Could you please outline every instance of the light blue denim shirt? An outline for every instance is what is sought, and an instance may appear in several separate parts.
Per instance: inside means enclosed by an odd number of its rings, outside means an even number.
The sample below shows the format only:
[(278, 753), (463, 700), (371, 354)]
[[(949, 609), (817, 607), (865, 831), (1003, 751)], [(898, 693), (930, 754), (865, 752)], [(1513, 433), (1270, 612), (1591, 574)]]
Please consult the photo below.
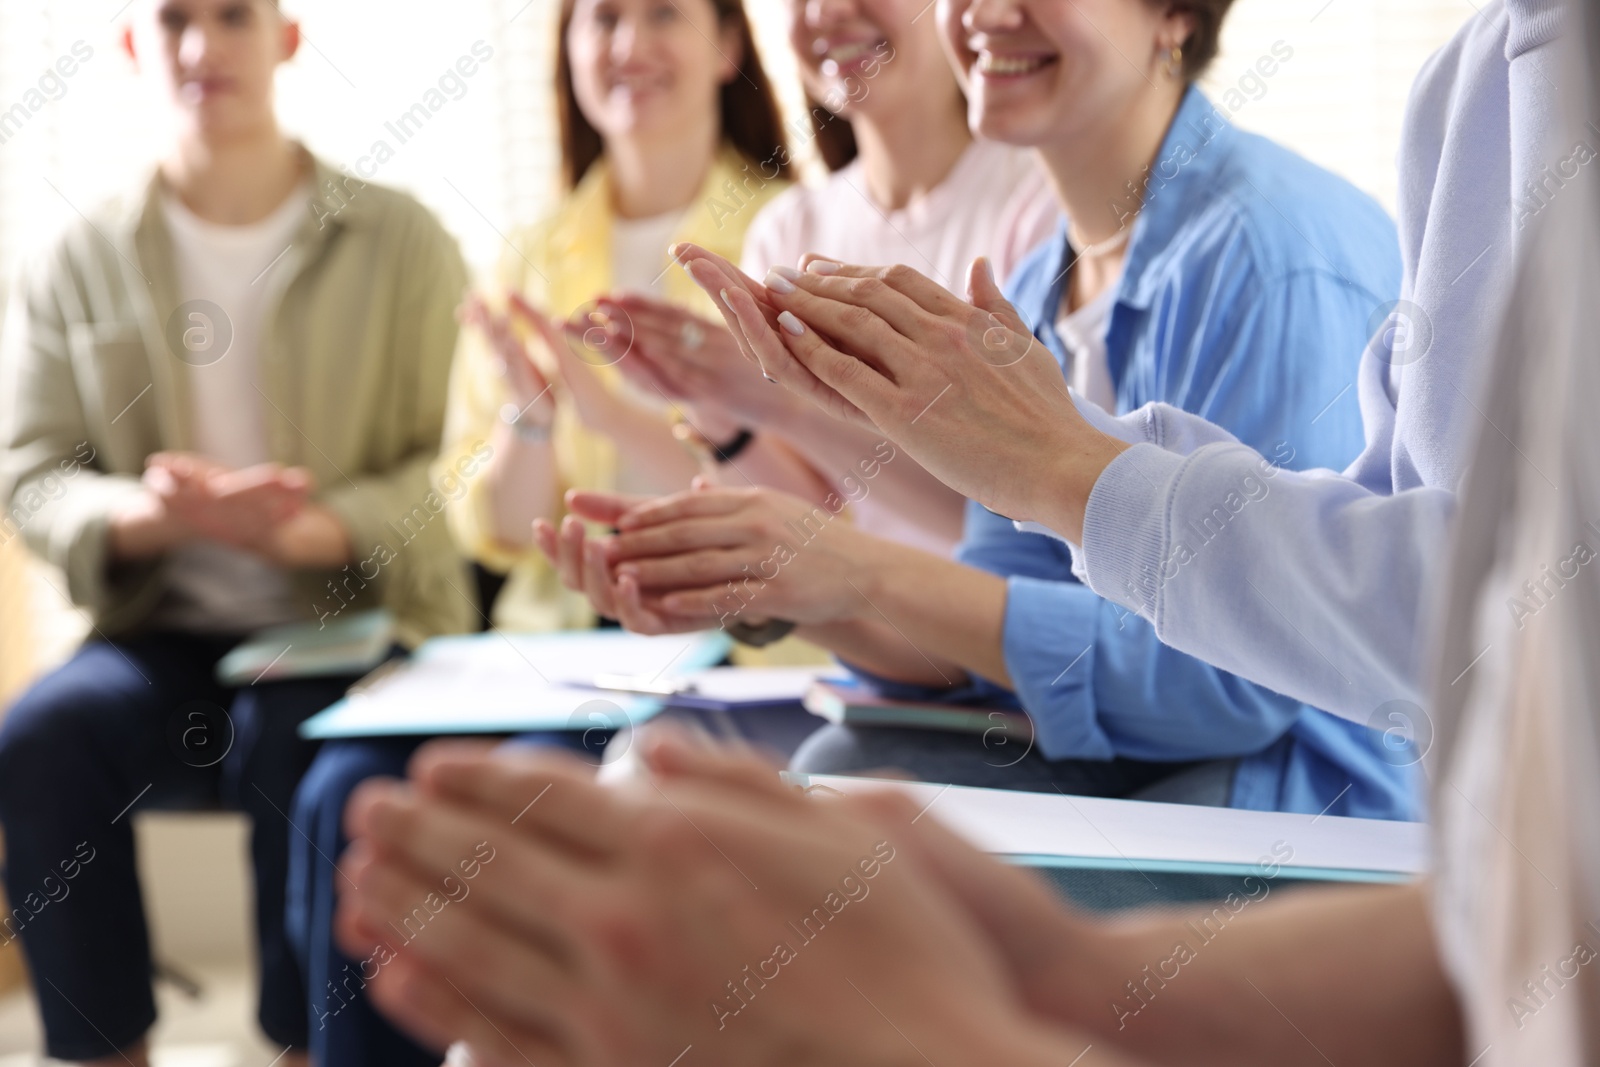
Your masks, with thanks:
[[(1233, 128), (1197, 89), (1188, 92), (1151, 171), (1148, 196), (1135, 223), (1105, 340), (1119, 414), (1157, 400), (1194, 413), (1224, 427), (1284, 468), (1343, 467), (1360, 451), (1363, 439), (1354, 381), (1372, 318), (1400, 292), (1400, 258), (1395, 227), (1379, 206), (1347, 183), (1275, 144)], [(1384, 735), (1254, 685), (1163, 645), (1148, 622), (1074, 580), (1069, 546), (970, 504), (959, 560), (1009, 579), (1003, 650), (1019, 698), (1035, 722), (1037, 747), (1049, 758), (1188, 760), (1241, 757), (1230, 802), (1235, 807), (1383, 818), (1414, 818), (1419, 810), (1411, 750), (1386, 747)], [(1065, 350), (1055, 328), (1070, 250), (1064, 229), (1015, 271), (1008, 293), (1039, 339), (1064, 361)], [(1270, 488), (1270, 471), (1223, 500), (1212, 523), (1218, 530)], [(995, 688), (981, 682), (955, 697), (996, 696)]]

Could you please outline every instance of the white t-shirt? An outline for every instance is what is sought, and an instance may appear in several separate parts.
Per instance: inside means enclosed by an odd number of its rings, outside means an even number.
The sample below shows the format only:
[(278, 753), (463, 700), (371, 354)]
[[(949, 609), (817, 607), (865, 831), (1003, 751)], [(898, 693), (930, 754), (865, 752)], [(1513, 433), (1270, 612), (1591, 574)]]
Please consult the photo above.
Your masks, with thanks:
[[(613, 289), (621, 293), (632, 293), (660, 298), (663, 294), (665, 273), (671, 265), (667, 250), (682, 224), (685, 212), (675, 211), (643, 219), (613, 218), (611, 246)], [(663, 487), (642, 476), (633, 463), (622, 463), (617, 472), (616, 490), (623, 494), (654, 496), (662, 493)], [(659, 394), (634, 387), (627, 379), (620, 379), (616, 387), (623, 395), (648, 408), (665, 413), (669, 408)]]
[[(796, 266), (801, 256), (812, 252), (845, 262), (866, 265), (908, 265), (964, 297), (969, 264), (978, 256), (988, 256), (1002, 281), (1030, 250), (1052, 235), (1060, 217), (1058, 204), (1032, 151), (990, 142), (973, 142), (940, 184), (901, 210), (884, 211), (871, 199), (862, 162), (858, 159), (817, 186), (789, 188), (758, 214), (746, 235), (742, 263), (746, 272), (759, 279), (774, 265)], [(878, 536), (949, 556), (955, 542), (931, 534), (869, 496), (852, 508), (858, 526)]]
[(613, 218), (611, 244), (613, 289), (620, 293), (633, 293), (660, 297), (665, 273), (672, 266), (666, 250), (685, 219), (683, 210), (641, 219)]
[[(179, 292), (187, 322), (191, 358), (185, 358), (195, 452), (237, 469), (270, 460), (265, 428), (266, 401), (258, 390), (260, 347), (275, 272), (281, 270), (294, 236), (306, 219), (312, 189), (308, 183), (295, 190), (271, 215), (259, 222), (240, 226), (214, 224), (198, 217), (173, 196), (164, 196), (162, 205), (173, 248)], [(256, 556), (215, 543), (203, 542), (176, 549), (168, 557), (168, 599), (156, 616), (161, 626), (239, 634), (304, 617), (291, 605), (288, 575)]]
[(1116, 414), (1116, 395), (1108, 363), (1106, 335), (1117, 292), (1117, 284), (1114, 280), (1093, 301), (1059, 318), (1055, 326), (1068, 354), (1066, 374), (1069, 385), (1078, 393), (1109, 413)]

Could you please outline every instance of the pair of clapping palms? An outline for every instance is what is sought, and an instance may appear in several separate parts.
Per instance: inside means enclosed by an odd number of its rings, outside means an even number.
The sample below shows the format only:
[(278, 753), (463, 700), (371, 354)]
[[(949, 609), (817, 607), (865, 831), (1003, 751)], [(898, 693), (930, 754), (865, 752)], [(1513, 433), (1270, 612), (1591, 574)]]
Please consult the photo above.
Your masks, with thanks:
[[(719, 257), (691, 245), (673, 251), (699, 285), (713, 295), (744, 358), (788, 390), (775, 390), (735, 359), (726, 343), (689, 347), (674, 343), (672, 313), (641, 301), (616, 309), (637, 325), (623, 367), (683, 400), (736, 404), (745, 418), (771, 392), (805, 397), (838, 418), (882, 432), (944, 482), (1003, 515), (1046, 523), (1071, 536), (1081, 529), (1082, 510), (1062, 488), (1080, 483), (1084, 499), (1101, 469), (1126, 446), (1094, 430), (1079, 414), (1054, 358), (1000, 293), (985, 260), (972, 265), (969, 303), (907, 267), (860, 268), (811, 257), (802, 270), (776, 268), (759, 284)], [(858, 605), (862, 575), (880, 566), (890, 546), (836, 523), (777, 574), (763, 565), (814, 508), (807, 502), (769, 490), (698, 486), (689, 492), (648, 502), (595, 492), (574, 492), (568, 502), (572, 515), (560, 527), (536, 523), (535, 540), (557, 565), (568, 587), (585, 591), (599, 611), (647, 634), (713, 626), (733, 609), (729, 585), (760, 575), (761, 593), (751, 612), (812, 625), (838, 621)], [(577, 517), (614, 526), (618, 535), (593, 540)]]

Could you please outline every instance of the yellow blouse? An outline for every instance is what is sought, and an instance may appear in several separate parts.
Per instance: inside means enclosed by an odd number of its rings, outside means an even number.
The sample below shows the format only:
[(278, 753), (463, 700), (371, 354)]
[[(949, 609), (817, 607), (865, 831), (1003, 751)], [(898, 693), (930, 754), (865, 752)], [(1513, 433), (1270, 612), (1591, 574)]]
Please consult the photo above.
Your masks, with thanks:
[[(482, 477), (467, 479), (464, 486), (453, 472), (482, 465), (459, 466), (491, 436), (509, 395), (480, 331), (464, 329), (452, 370), (443, 447), (434, 476), (450, 503), (447, 514), (450, 530), (465, 554), (510, 577), (496, 607), (495, 622), (506, 629), (544, 631), (592, 626), (596, 619), (585, 598), (562, 588), (556, 574), (536, 549), (510, 546), (494, 538), (489, 487)], [(611, 171), (602, 157), (555, 212), (536, 225), (514, 233), (496, 274), (495, 302), (507, 291), (520, 291), (533, 306), (567, 319), (613, 287), (612, 226), (614, 219)], [(784, 182), (765, 179), (760, 167), (726, 145), (718, 154), (702, 188), (670, 243), (693, 242), (738, 262), (746, 229), (760, 209), (787, 186)], [(585, 428), (564, 396), (558, 400), (552, 439), (561, 491), (573, 488), (612, 490), (617, 485), (618, 455), (612, 441)], [(671, 259), (665, 246), (660, 251), (664, 299), (717, 319), (714, 304)], [(599, 368), (614, 388), (622, 379), (615, 367)]]

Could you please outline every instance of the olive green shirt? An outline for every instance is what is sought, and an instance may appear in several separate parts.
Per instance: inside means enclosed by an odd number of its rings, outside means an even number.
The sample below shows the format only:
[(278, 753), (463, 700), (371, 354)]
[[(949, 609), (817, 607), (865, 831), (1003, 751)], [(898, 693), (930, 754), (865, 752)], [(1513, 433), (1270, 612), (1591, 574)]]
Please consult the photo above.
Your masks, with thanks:
[[(309, 210), (281, 265), (261, 282), (272, 287), (260, 342), (260, 395), (271, 460), (310, 469), (317, 481), (316, 501), (341, 517), (354, 557), (343, 570), (294, 572), (294, 598), (309, 622), (382, 606), (394, 612), (403, 642), (466, 629), (476, 616), (465, 565), (452, 547), (443, 515), (447, 501), (429, 482), (429, 467), (439, 450), (459, 301), (468, 279), (457, 245), (427, 210), (407, 195), (341, 174), (313, 160), (315, 188)], [(146, 458), (157, 451), (192, 449), (191, 411), (176, 271), (156, 176), (131, 195), (89, 213), (23, 269), (13, 288), (0, 351), (0, 542), (21, 535), (36, 554), (64, 571), (70, 596), (108, 637), (139, 630), (163, 598), (165, 562), (115, 563), (108, 553), (108, 515), (138, 493)]]

